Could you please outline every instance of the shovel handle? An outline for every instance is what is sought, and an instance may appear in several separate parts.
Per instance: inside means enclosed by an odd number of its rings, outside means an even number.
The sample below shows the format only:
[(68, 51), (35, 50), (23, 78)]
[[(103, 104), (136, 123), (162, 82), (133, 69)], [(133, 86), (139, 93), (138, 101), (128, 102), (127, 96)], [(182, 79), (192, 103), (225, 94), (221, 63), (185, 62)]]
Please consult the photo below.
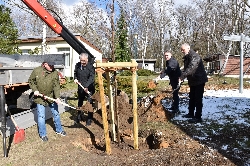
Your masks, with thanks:
[[(83, 89), (85, 89), (80, 82), (77, 82), (78, 85)], [(87, 93), (89, 96), (91, 94), (88, 90)]]
[[(56, 102), (56, 99), (49, 97), (45, 95), (39, 93), (38, 96), (40, 96), (44, 98), (49, 99), (55, 102)], [(63, 105), (77, 110), (76, 108), (67, 104), (63, 102), (59, 102)]]

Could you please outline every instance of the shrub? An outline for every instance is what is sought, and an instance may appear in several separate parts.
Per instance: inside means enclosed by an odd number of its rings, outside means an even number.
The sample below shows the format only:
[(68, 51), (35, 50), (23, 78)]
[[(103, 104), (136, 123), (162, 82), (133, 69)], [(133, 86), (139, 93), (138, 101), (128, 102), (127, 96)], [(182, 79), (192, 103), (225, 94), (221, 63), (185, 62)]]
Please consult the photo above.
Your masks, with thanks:
[(117, 75), (124, 76), (132, 76), (132, 72), (129, 70), (125, 70), (120, 73)]
[(143, 69), (139, 69), (137, 72), (138, 76), (149, 76), (154, 74), (155, 72), (150, 71), (152, 70)]

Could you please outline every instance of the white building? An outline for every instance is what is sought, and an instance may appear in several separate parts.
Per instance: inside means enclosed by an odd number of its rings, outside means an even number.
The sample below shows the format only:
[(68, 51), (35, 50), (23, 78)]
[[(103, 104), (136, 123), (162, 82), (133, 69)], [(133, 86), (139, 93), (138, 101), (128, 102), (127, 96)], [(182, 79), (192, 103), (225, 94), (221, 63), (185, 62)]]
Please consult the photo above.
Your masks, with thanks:
[[(57, 36), (50, 37), (46, 37), (46, 42), (45, 53), (43, 54), (65, 54), (65, 65), (64, 63), (65, 68), (64, 72), (64, 76), (69, 77), (73, 77), (74, 75), (74, 68), (76, 63), (79, 62), (79, 54), (61, 37), (57, 35)], [(18, 45), (18, 47), (22, 52), (23, 56), (25, 53), (25, 55), (29, 54), (30, 51), (38, 50), (40, 52), (37, 54), (42, 54), (42, 49), (43, 51), (42, 44), (43, 40), (42, 36), (34, 36), (32, 37), (22, 37), (18, 39), (22, 42)], [(102, 61), (102, 54), (101, 50), (100, 50), (79, 34), (74, 35), (85, 47), (91, 54), (95, 56), (95, 60), (99, 60)]]
[(153, 71), (155, 71), (155, 64), (157, 59), (136, 59), (136, 61), (138, 64), (138, 69), (143, 69), (141, 68)]

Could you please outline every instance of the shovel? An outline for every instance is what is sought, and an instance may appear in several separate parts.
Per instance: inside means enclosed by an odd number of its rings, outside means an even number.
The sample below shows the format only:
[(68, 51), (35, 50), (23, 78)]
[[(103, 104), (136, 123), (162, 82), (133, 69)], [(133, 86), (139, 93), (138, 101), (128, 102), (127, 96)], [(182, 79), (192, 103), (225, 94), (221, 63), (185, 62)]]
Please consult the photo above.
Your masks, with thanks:
[[(46, 96), (42, 94), (38, 94), (38, 96), (45, 97), (43, 98), (49, 99), (55, 102), (56, 102), (56, 99)], [(69, 107), (73, 109), (78, 110), (78, 109), (63, 102), (59, 102), (63, 105)]]
[(25, 140), (25, 133), (24, 129), (20, 129), (17, 124), (13, 117), (12, 116), (8, 108), (7, 109), (7, 105), (5, 105), (5, 108), (8, 113), (9, 114), (12, 121), (15, 126), (16, 130), (14, 134), (14, 138), (13, 140), (14, 144), (17, 144)]
[[(77, 82), (78, 85), (84, 90), (85, 89), (80, 82)], [(91, 97), (91, 94), (88, 90), (87, 94)]]
[(177, 86), (172, 92), (172, 95), (176, 90), (180, 89), (181, 86), (184, 81), (180, 81)]

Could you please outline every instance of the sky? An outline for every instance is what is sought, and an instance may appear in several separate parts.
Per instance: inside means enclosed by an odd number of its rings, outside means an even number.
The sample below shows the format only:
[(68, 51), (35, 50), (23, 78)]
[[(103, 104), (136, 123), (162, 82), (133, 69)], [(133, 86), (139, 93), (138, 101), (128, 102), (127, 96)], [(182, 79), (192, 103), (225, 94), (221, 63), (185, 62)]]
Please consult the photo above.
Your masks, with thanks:
[[(62, 4), (63, 3), (67, 5), (72, 5), (82, 0), (62, 0)], [(187, 4), (188, 0), (175, 0), (176, 4)], [(100, 0), (96, 0), (94, 1), (98, 1)], [(93, 1), (95, 0), (90, 0)]]

